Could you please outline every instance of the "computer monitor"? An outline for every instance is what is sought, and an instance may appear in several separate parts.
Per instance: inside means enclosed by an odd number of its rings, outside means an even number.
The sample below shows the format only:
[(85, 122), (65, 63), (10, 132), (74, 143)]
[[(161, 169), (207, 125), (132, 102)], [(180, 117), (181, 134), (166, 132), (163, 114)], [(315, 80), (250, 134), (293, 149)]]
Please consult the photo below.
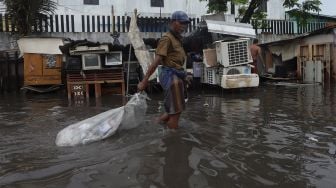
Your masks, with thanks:
[(105, 55), (105, 66), (111, 66), (118, 65), (122, 65), (122, 52), (120, 51), (113, 51), (106, 54)]
[(101, 62), (100, 55), (98, 54), (82, 54), (82, 69), (85, 70), (94, 70), (101, 69)]

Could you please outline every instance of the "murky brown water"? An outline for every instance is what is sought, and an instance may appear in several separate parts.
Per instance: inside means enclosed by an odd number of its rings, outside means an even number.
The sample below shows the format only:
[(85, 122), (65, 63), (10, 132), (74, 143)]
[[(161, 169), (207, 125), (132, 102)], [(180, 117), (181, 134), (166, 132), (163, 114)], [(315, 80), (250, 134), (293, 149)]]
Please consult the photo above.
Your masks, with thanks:
[(94, 101), (86, 106), (68, 105), (65, 95), (59, 94), (35, 95), (0, 95), (0, 187), (13, 188), (63, 188), (134, 187), (146, 187), (150, 188), (171, 187), (182, 188), (193, 187), (198, 188), (259, 187), (333, 187), (336, 183), (336, 118), (335, 89), (325, 89), (320, 86), (284, 86), (266, 85), (255, 89), (238, 90), (231, 92), (226, 91), (198, 92), (192, 93), (186, 111), (182, 117), (180, 129), (176, 132), (168, 131), (161, 126), (151, 122), (161, 109), (160, 94), (152, 94), (146, 122), (139, 127), (132, 130), (120, 132), (106, 140), (79, 147), (56, 147), (54, 143), (56, 135), (60, 130), (68, 125), (115, 107), (122, 105), (121, 97), (103, 97), (98, 106)]

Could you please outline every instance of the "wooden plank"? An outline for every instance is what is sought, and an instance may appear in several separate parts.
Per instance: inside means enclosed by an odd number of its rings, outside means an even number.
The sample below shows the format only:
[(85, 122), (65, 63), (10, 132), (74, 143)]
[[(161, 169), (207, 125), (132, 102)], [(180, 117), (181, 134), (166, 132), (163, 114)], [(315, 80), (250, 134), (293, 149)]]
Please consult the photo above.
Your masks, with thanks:
[(42, 76), (42, 56), (39, 54), (25, 53), (24, 56), (24, 76), (25, 78), (31, 76)]
[(61, 76), (26, 76), (24, 80), (24, 84), (25, 86), (30, 85), (54, 85), (61, 84)]
[(303, 66), (303, 62), (304, 62), (309, 60), (309, 45), (302, 45), (300, 46), (299, 46), (297, 54), (299, 54), (297, 62), (297, 76), (298, 78), (302, 78)]
[(308, 60), (313, 60), (313, 45), (308, 45)]
[(97, 98), (101, 97), (101, 83), (95, 83), (95, 97)]

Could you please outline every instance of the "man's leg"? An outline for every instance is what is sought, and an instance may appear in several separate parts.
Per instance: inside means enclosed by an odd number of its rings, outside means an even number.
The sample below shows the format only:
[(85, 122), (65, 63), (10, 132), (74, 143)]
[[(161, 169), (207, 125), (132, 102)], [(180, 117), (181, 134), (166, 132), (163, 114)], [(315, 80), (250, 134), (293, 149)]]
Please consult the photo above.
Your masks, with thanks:
[(156, 122), (159, 123), (167, 123), (169, 119), (169, 115), (167, 113), (163, 113), (160, 117), (157, 118)]
[(176, 113), (178, 114), (170, 114), (169, 117), (167, 124), (168, 128), (173, 129), (178, 129), (178, 123), (181, 113)]

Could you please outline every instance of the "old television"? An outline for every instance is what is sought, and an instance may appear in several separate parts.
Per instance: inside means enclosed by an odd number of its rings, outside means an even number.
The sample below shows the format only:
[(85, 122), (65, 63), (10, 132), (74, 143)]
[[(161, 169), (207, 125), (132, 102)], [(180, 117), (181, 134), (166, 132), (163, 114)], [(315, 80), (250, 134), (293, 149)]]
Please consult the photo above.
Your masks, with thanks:
[(68, 70), (80, 70), (82, 69), (82, 65), (81, 56), (68, 56), (67, 58), (66, 56), (65, 69)]
[(101, 58), (99, 54), (82, 54), (82, 69), (85, 70), (94, 70), (101, 69)]
[(105, 55), (105, 66), (109, 66), (122, 65), (122, 52), (120, 51), (113, 51), (106, 54)]

